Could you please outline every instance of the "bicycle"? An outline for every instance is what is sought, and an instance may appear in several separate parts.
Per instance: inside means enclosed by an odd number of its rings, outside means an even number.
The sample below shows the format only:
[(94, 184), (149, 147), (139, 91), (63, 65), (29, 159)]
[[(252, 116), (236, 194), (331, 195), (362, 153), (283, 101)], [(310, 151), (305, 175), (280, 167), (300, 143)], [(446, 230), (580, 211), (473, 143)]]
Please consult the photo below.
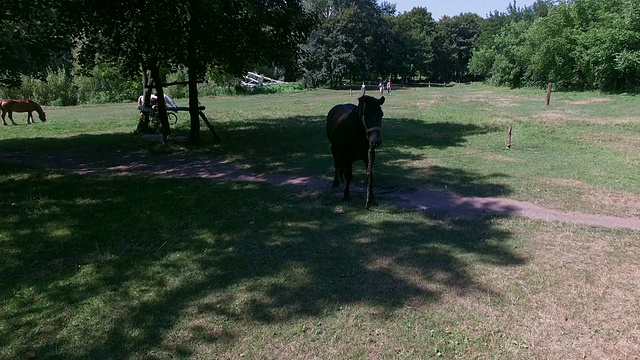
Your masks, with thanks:
[[(160, 128), (161, 126), (160, 122), (159, 113), (155, 108), (154, 111), (150, 112), (149, 115), (150, 123), (154, 125), (152, 126), (155, 128)], [(177, 111), (167, 109), (167, 116), (169, 124), (173, 124), (173, 125), (177, 124), (178, 118)]]
[[(156, 133), (162, 127), (160, 122), (159, 113), (156, 107), (146, 108), (139, 106), (138, 108), (140, 111), (140, 120), (136, 132), (145, 132)], [(172, 108), (167, 108), (167, 116), (169, 124), (176, 125), (178, 120), (177, 110), (175, 110)], [(145, 114), (148, 114), (148, 122), (144, 122)]]

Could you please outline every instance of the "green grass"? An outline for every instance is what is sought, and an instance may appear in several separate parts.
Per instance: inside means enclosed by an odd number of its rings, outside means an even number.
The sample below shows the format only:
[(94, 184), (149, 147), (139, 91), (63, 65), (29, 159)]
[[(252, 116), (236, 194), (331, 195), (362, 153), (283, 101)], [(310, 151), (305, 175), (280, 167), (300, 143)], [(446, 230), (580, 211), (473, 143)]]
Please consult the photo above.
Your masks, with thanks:
[[(217, 358), (282, 359), (337, 358), (405, 359), (454, 358), (629, 358), (638, 353), (638, 332), (640, 235), (636, 232), (543, 222), (509, 216), (483, 216), (473, 219), (429, 215), (397, 208), (384, 201), (370, 212), (363, 209), (363, 194), (354, 194), (354, 202), (344, 204), (328, 190), (311, 191), (254, 183), (108, 174), (83, 175), (0, 163), (0, 358), (122, 359)], [(383, 146), (376, 156), (376, 183), (406, 192), (416, 188), (438, 188), (468, 196), (505, 196), (563, 210), (622, 216), (640, 217), (639, 155), (640, 122), (635, 111), (637, 99), (630, 96), (604, 96), (593, 93), (554, 93), (550, 108), (544, 106), (545, 91), (499, 89), (478, 85), (447, 88), (397, 89), (384, 105)], [(138, 120), (134, 103), (46, 109), (49, 121), (28, 126), (15, 117), (20, 125), (0, 128), (0, 152), (23, 151), (27, 157), (72, 148), (101, 148), (170, 157), (174, 153), (195, 153), (245, 164), (254, 172), (277, 172), (323, 177), (333, 170), (324, 128), (326, 112), (334, 104), (356, 101), (346, 92), (324, 90), (295, 93), (201, 99), (223, 140), (216, 144), (203, 126), (204, 147), (156, 144), (132, 134)], [(182, 114), (176, 134), (188, 134), (187, 117)], [(508, 125), (513, 125), (513, 149), (505, 150)], [(354, 176), (361, 184), (364, 171), (359, 164)]]

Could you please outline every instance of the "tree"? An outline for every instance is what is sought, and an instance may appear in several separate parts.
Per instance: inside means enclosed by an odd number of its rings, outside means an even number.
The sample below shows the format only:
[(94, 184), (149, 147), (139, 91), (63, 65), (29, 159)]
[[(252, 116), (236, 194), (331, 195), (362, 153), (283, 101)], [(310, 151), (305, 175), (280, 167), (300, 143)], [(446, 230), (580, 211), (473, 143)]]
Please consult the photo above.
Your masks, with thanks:
[(528, 74), (529, 80), (529, 85), (544, 86), (549, 82), (553, 82), (557, 88), (563, 89), (580, 88), (581, 77), (577, 72), (576, 59), (571, 49), (576, 49), (577, 41), (575, 26), (575, 20), (571, 14), (571, 7), (563, 3), (547, 16), (536, 21), (529, 27), (523, 30), (525, 31), (520, 42), (514, 46), (522, 47), (526, 45), (530, 49), (531, 57), (527, 60), (530, 62)]
[(576, 45), (575, 50), (576, 69), (581, 75), (584, 80), (581, 87), (606, 91), (631, 91), (636, 90), (640, 82), (635, 75), (639, 73), (640, 65), (637, 61), (640, 57), (640, 33), (636, 30), (638, 25), (631, 19), (639, 14), (637, 2), (625, 0), (613, 0), (606, 2), (590, 0), (575, 1), (572, 13), (576, 23), (575, 33)]
[(383, 15), (383, 16), (387, 16), (391, 17), (395, 16), (397, 12), (397, 8), (396, 4), (388, 2), (389, 1), (381, 1), (379, 5), (380, 8)]
[(306, 6), (316, 17), (319, 25), (314, 29), (307, 42), (301, 46), (302, 54), (299, 63), (306, 81), (315, 86), (323, 84), (328, 84), (333, 87), (337, 87), (343, 79), (350, 79), (357, 78), (365, 80), (376, 76), (383, 77), (389, 72), (392, 63), (390, 53), (393, 48), (393, 40), (390, 26), (384, 17), (381, 8), (372, 0), (337, 1), (323, 0), (307, 1)]
[[(477, 76), (487, 78), (493, 83), (498, 85), (521, 86), (525, 84), (529, 85), (535, 82), (544, 82), (545, 86), (549, 79), (537, 79), (532, 72), (532, 58), (537, 54), (561, 46), (563, 41), (569, 40), (565, 38), (547, 48), (533, 48), (529, 46), (524, 46), (531, 38), (530, 28), (537, 19), (546, 18), (551, 9), (557, 1), (551, 0), (537, 0), (530, 6), (518, 7), (516, 1), (510, 2), (506, 12), (493, 11), (484, 22), (477, 45), (469, 64), (469, 72)], [(544, 61), (551, 59), (548, 53), (540, 60)], [(553, 30), (563, 32), (564, 28), (560, 27)]]
[(432, 73), (432, 69), (434, 57), (433, 50), (433, 44), (436, 24), (432, 17), (432, 14), (422, 7), (416, 7), (410, 11), (396, 16), (393, 20), (393, 30), (397, 38), (397, 45), (394, 52), (396, 55), (394, 61), (397, 67), (397, 72), (409, 77), (418, 76), (430, 76)]
[[(184, 65), (188, 68), (191, 126), (190, 141), (199, 141), (199, 119), (196, 81), (204, 76), (208, 68), (215, 67), (220, 71), (239, 75), (249, 64), (273, 62), (291, 68), (295, 65), (299, 43), (303, 41), (310, 29), (312, 21), (303, 10), (299, 1), (271, 0), (238, 0), (234, 1), (214, 0), (191, 1), (187, 0), (117, 0), (106, 2), (80, 0), (78, 6), (83, 11), (80, 62), (91, 67), (97, 62), (106, 61), (119, 64), (124, 70), (132, 74), (139, 73), (141, 69), (152, 71), (152, 77), (157, 86), (161, 83), (159, 67), (176, 68)], [(162, 104), (163, 99), (159, 95), (161, 121), (166, 120)], [(169, 125), (163, 130), (166, 138)]]
[(16, 86), (20, 84), (20, 75), (28, 75), (42, 77), (46, 76), (46, 69), (56, 64), (61, 64), (68, 60), (68, 56), (72, 48), (75, 19), (69, 16), (68, 3), (54, 0), (16, 0), (11, 2), (11, 6), (2, 6), (0, 11), (4, 14), (0, 20), (0, 73), (0, 86)]
[(489, 40), (485, 39), (475, 53), (470, 65), (471, 71), (479, 75), (487, 76), (493, 83), (514, 86), (532, 85), (543, 86), (552, 81), (560, 89), (614, 91), (636, 91), (640, 86), (640, 27), (637, 22), (640, 17), (640, 6), (635, 0), (613, 0), (605, 2), (597, 0), (575, 0), (552, 6), (551, 2), (539, 0), (532, 7), (520, 10), (524, 15), (513, 16), (515, 20), (504, 27)]
[(482, 27), (483, 19), (476, 14), (471, 13), (467, 13), (451, 17), (444, 16), (436, 25), (436, 35), (434, 43), (435, 48), (434, 52), (436, 57), (435, 65), (435, 69), (440, 79), (445, 80), (450, 80), (454, 79), (461, 80), (467, 76), (467, 69), (469, 61), (471, 58)]

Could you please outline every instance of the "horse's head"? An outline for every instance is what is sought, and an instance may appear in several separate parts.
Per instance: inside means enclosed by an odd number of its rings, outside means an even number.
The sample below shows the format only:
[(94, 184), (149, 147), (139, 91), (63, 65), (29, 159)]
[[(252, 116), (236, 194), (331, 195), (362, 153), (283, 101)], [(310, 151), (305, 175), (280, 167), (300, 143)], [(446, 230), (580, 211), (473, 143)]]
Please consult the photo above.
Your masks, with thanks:
[(46, 122), (46, 116), (44, 112), (40, 113), (39, 114), (39, 118), (42, 122)]
[(365, 127), (367, 138), (369, 142), (369, 146), (374, 149), (381, 145), (381, 123), (383, 115), (383, 112), (381, 108), (385, 101), (384, 96), (379, 99), (369, 96), (363, 96), (358, 99), (359, 117)]

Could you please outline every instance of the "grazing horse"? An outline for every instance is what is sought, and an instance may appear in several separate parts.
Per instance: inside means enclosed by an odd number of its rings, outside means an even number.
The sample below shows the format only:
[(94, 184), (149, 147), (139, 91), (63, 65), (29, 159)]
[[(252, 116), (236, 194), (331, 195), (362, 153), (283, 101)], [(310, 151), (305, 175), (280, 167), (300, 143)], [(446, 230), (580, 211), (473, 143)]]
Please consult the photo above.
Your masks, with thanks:
[(358, 98), (358, 105), (350, 104), (335, 105), (328, 113), (326, 128), (328, 138), (331, 144), (331, 151), (334, 161), (335, 173), (332, 187), (338, 187), (341, 179), (346, 178), (346, 186), (344, 192), (344, 199), (349, 200), (349, 189), (353, 176), (352, 171), (353, 163), (358, 160), (364, 161), (367, 171), (367, 193), (365, 206), (367, 209), (373, 200), (373, 174), (372, 169), (375, 156), (375, 149), (381, 145), (381, 124), (383, 113), (381, 106), (385, 101), (384, 96), (379, 99), (366, 95)]
[(46, 121), (45, 113), (40, 105), (34, 101), (29, 99), (19, 100), (5, 99), (0, 102), (1, 117), (4, 125), (8, 125), (5, 119), (5, 115), (8, 113), (9, 118), (11, 122), (15, 125), (17, 125), (15, 121), (13, 120), (12, 115), (13, 112), (28, 112), (27, 124), (34, 123), (32, 111), (37, 112), (41, 121), (44, 122)]

